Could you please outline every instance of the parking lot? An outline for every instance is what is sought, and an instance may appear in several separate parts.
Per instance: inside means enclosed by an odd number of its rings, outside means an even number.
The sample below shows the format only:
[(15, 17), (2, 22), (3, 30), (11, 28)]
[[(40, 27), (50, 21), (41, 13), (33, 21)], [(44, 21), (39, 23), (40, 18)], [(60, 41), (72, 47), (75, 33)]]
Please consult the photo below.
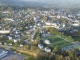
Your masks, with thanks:
[(12, 52), (14, 51), (9, 50), (7, 55), (4, 57), (0, 59), (1, 60), (23, 60), (28, 57), (26, 57), (26, 56), (18, 53)]

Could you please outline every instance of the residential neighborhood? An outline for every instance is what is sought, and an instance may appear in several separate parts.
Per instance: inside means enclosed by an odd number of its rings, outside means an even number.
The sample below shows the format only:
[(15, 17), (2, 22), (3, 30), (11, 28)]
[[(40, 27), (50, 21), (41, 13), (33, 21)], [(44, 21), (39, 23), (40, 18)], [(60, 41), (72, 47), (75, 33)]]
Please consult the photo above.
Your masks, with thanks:
[[(60, 8), (50, 8), (47, 6), (48, 8), (45, 8), (46, 6), (44, 6), (44, 9), (41, 7), (39, 8), (35, 7), (31, 8), (32, 7), (12, 6), (0, 6), (0, 60), (31, 60), (40, 60), (38, 59), (44, 60), (50, 60), (54, 59), (55, 60), (59, 60), (60, 57), (63, 60), (79, 60), (80, 58), (80, 39), (80, 12), (75, 12), (75, 13), (71, 11), (71, 12), (66, 11), (66, 9)], [(72, 57), (74, 57), (73, 54), (77, 54), (75, 55), (77, 59), (73, 59)], [(75, 37), (79, 37), (78, 39)], [(70, 55), (71, 53), (72, 51), (72, 55)], [(49, 56), (49, 59), (48, 58)]]

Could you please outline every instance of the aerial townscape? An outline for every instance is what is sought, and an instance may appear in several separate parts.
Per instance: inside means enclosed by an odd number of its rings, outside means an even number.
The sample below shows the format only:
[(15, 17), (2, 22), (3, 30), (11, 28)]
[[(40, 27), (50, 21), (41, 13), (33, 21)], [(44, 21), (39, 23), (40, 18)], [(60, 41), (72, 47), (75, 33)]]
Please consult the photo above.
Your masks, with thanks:
[[(52, 5), (46, 4), (41, 3), (41, 4), (38, 2), (33, 3), (29, 2), (28, 1), (27, 5), (23, 5), (23, 6), (16, 3), (15, 5), (11, 4), (14, 1), (8, 1), (8, 0), (6, 1), (8, 4), (1, 4), (0, 7), (0, 60), (80, 60), (80, 8), (76, 7), (68, 7), (68, 5), (65, 9), (64, 7), (60, 5), (61, 6), (55, 6), (53, 7)], [(25, 2), (21, 2), (24, 4), (25, 4)], [(2, 0), (1, 2), (3, 2)], [(9, 4), (10, 3), (10, 6)]]

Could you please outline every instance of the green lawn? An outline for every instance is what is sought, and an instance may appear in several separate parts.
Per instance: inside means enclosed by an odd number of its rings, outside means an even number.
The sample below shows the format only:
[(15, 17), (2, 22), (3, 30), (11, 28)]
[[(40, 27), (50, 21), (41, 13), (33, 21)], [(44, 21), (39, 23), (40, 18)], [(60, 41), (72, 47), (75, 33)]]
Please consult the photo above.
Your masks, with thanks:
[(71, 43), (64, 40), (54, 35), (52, 36), (48, 36), (42, 39), (45, 39), (43, 40), (48, 39), (51, 43), (54, 48), (56, 45), (61, 48), (62, 47), (66, 46), (71, 45)]

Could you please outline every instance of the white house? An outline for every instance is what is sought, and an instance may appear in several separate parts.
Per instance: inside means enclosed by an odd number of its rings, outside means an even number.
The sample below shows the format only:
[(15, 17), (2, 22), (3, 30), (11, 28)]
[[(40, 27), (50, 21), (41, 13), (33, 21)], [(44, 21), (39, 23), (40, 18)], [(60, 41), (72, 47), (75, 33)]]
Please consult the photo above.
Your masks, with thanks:
[(64, 22), (62, 25), (64, 28), (66, 26)]
[(59, 20), (61, 16), (59, 15), (56, 16)]
[(11, 18), (7, 18), (6, 20), (11, 21), (15, 21)]
[(20, 47), (23, 47), (23, 44), (20, 44)]
[(51, 52), (51, 49), (47, 47), (44, 48), (46, 52)]
[(11, 46), (14, 44), (10, 43), (8, 44)]
[(10, 30), (0, 30), (1, 35), (2, 34), (6, 34), (10, 33)]
[(0, 46), (2, 44), (0, 41)]
[(16, 42), (20, 42), (20, 38), (17, 38), (13, 39), (14, 43)]
[(18, 42), (18, 40), (14, 39), (14, 43)]
[(9, 38), (7, 39), (12, 40), (12, 37), (10, 36), (7, 37)]
[(44, 43), (49, 44), (50, 44), (50, 41), (46, 39), (45, 41), (44, 39)]
[(49, 22), (45, 22), (46, 25), (51, 25), (51, 23)]
[(11, 13), (8, 11), (3, 11), (3, 13)]
[(45, 25), (42, 27), (50, 27), (59, 28), (59, 25), (58, 27), (57, 23), (45, 22)]
[(76, 26), (80, 26), (80, 22), (77, 20), (72, 22), (74, 23), (71, 25)]
[(43, 49), (44, 46), (42, 44), (38, 44), (38, 47), (41, 49)]

